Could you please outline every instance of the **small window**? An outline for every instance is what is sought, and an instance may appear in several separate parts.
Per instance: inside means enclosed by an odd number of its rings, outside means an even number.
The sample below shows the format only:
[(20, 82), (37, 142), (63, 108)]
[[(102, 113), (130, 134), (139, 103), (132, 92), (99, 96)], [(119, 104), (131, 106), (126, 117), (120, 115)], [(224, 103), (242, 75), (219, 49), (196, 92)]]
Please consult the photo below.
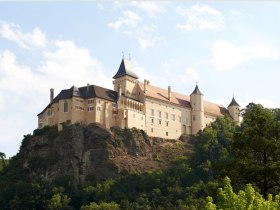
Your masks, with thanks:
[(151, 128), (151, 132), (153, 132), (153, 128)]
[(196, 119), (195, 115), (194, 117), (193, 115), (193, 121), (197, 120)]
[(100, 111), (102, 109), (99, 107), (97, 107), (97, 111)]
[(161, 125), (161, 120), (159, 120), (159, 125)]
[(151, 123), (154, 123), (154, 119), (152, 117), (151, 119)]
[(161, 117), (161, 111), (158, 111), (158, 117)]
[(91, 112), (94, 110), (94, 107), (90, 106), (92, 107), (88, 107), (88, 111)]
[(93, 104), (94, 102), (94, 100), (93, 99), (89, 99), (88, 102), (88, 104)]
[(65, 99), (64, 104), (64, 112), (68, 112), (68, 103)]
[(166, 132), (166, 136), (168, 136), (168, 132)]
[(166, 126), (168, 127), (169, 126), (169, 122), (166, 122)]

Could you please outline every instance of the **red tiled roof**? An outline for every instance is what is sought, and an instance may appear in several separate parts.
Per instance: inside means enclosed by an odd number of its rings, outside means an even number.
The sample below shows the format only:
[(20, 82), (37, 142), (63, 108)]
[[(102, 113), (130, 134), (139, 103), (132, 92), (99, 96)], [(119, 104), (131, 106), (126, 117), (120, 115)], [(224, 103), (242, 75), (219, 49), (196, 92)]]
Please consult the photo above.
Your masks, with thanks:
[[(173, 104), (185, 107), (191, 108), (190, 100), (190, 96), (188, 95), (184, 95), (179, 93), (173, 92), (171, 92), (171, 98), (172, 99), (168, 100), (168, 90), (166, 89), (161, 88), (153, 86), (149, 84), (146, 89), (147, 90), (146, 95), (146, 96), (166, 102), (173, 103)], [(218, 116), (228, 114), (228, 110), (224, 107), (218, 105), (214, 103), (210, 102), (204, 100), (204, 110), (206, 114), (208, 114)], [(142, 91), (144, 91), (144, 84), (140, 82), (139, 81), (139, 85)]]

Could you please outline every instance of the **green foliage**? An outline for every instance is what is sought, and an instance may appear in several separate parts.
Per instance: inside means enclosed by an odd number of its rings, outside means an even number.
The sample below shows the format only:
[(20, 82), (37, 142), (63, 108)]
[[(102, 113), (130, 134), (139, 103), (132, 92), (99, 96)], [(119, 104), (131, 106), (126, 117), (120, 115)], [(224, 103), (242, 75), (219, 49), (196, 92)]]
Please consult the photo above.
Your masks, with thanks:
[(227, 117), (218, 117), (216, 121), (207, 126), (204, 130), (199, 132), (192, 141), (193, 150), (193, 154), (190, 159), (190, 165), (194, 170), (195, 176), (204, 181), (214, 180), (227, 175), (227, 167), (232, 161), (231, 148), (231, 144), (235, 130), (235, 126), (233, 122), (230, 118), (226, 116)]
[(87, 205), (83, 206), (82, 205), (81, 210), (118, 210), (120, 209), (118, 204), (117, 204), (113, 202), (108, 203), (104, 202), (102, 202), (98, 204), (94, 202)]
[(46, 209), (49, 210), (59, 210), (70, 209), (70, 208), (69, 204), (71, 199), (66, 195), (63, 194), (63, 188), (59, 187), (61, 188), (54, 188), (53, 190), (54, 194), (52, 195), (51, 199), (47, 201)]
[(43, 128), (39, 129), (39, 128), (34, 130), (33, 132), (33, 136), (41, 136), (46, 135), (49, 139), (53, 139), (53, 138), (57, 137), (58, 133), (58, 129), (57, 126), (44, 126)]
[(241, 209), (259, 210), (263, 209), (272, 210), (280, 209), (280, 194), (276, 195), (273, 200), (273, 196), (269, 193), (267, 200), (264, 199), (261, 194), (256, 191), (252, 186), (251, 184), (247, 184), (244, 190), (240, 190), (236, 195), (233, 190), (230, 181), (230, 180), (227, 176), (224, 180), (224, 187), (218, 189), (218, 197), (217, 204), (213, 204), (213, 200), (211, 197), (207, 197), (206, 202), (207, 200), (207, 203), (205, 207), (207, 210), (215, 210), (217, 209), (232, 210), (238, 209), (243, 210)]

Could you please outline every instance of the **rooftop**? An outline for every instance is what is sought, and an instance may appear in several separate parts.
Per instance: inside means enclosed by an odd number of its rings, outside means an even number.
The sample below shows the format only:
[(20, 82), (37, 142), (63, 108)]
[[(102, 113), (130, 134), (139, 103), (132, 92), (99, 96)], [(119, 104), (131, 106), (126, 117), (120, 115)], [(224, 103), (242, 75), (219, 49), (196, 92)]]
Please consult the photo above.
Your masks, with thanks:
[(123, 76), (127, 75), (132, 77), (136, 79), (138, 79), (138, 76), (134, 73), (132, 64), (131, 64), (130, 60), (124, 59), (122, 59), (122, 61), (118, 70), (118, 71), (113, 78), (114, 79), (116, 79)]

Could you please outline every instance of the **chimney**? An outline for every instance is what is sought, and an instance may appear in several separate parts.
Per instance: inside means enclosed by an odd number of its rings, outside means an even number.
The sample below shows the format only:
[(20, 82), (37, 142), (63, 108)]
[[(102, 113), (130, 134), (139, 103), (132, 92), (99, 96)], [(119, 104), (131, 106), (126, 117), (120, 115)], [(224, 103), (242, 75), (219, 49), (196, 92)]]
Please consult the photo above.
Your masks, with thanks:
[(89, 92), (89, 88), (90, 84), (88, 82), (87, 84), (87, 94)]
[(144, 80), (144, 93), (148, 92), (147, 91), (147, 85), (149, 85), (149, 81), (145, 79)]
[(170, 102), (171, 98), (171, 86), (168, 86), (168, 99)]
[(54, 89), (52, 87), (50, 90), (50, 102), (51, 104), (54, 98)]

